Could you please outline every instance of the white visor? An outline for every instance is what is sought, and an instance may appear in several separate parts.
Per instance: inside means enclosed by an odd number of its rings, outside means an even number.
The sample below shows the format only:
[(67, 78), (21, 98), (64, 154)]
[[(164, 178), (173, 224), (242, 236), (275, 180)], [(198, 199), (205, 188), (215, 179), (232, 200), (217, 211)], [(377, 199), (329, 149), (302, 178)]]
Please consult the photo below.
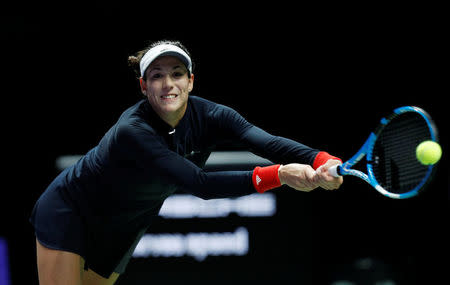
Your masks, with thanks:
[(140, 68), (141, 76), (144, 77), (144, 74), (149, 65), (157, 58), (161, 56), (174, 56), (179, 58), (183, 63), (191, 74), (192, 72), (192, 64), (191, 59), (187, 53), (180, 48), (174, 45), (168, 44), (162, 44), (157, 46), (150, 49), (142, 58), (140, 62)]

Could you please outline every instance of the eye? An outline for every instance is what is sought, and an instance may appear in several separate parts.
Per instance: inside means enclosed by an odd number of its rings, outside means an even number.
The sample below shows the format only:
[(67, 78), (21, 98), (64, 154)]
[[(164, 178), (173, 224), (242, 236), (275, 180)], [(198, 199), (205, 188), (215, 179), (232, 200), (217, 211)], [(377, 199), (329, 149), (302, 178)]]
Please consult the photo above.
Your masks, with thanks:
[(172, 74), (173, 77), (178, 78), (183, 77), (186, 72), (184, 70), (178, 69), (180, 70), (175, 70)]
[(177, 71), (173, 73), (173, 76), (176, 77), (180, 77), (184, 75), (184, 73), (179, 71)]
[(163, 76), (159, 73), (153, 73), (155, 74), (151, 75), (151, 79), (158, 79), (162, 77)]

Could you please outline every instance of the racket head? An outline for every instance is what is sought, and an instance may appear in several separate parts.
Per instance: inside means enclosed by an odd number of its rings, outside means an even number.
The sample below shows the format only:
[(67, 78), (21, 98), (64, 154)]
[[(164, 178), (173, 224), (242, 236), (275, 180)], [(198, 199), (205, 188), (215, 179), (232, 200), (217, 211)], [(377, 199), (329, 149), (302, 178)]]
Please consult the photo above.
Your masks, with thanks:
[(406, 106), (395, 109), (393, 113), (381, 120), (380, 124), (374, 133), (375, 137), (373, 143), (367, 153), (367, 166), (368, 178), (370, 182), (380, 193), (391, 198), (404, 199), (415, 196), (425, 189), (436, 168), (437, 164), (431, 165), (424, 165), (417, 160), (416, 155), (416, 148), (422, 142), (428, 140), (438, 142), (438, 132), (436, 126), (428, 113), (419, 107), (410, 106)]

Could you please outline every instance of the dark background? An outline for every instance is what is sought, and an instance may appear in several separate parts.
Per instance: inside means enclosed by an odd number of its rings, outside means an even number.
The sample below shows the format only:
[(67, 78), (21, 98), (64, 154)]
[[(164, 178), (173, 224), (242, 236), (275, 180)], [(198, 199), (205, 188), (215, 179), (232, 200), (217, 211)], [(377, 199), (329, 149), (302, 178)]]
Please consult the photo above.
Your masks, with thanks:
[[(448, 266), (448, 227), (449, 175), (446, 151), (448, 144), (447, 106), (448, 88), (444, 84), (444, 65), (438, 8), (414, 7), (311, 7), (275, 4), (243, 7), (225, 2), (206, 2), (201, 8), (185, 5), (104, 1), (84, 3), (74, 2), (35, 4), (21, 2), (1, 8), (1, 30), (3, 183), (0, 199), (0, 235), (8, 240), (12, 284), (37, 284), (34, 234), (28, 218), (35, 201), (57, 173), (53, 164), (58, 155), (84, 153), (94, 146), (123, 110), (141, 98), (133, 72), (127, 67), (127, 57), (145, 47), (150, 40), (171, 39), (181, 40), (190, 51), (196, 64), (194, 94), (233, 107), (253, 123), (274, 134), (287, 137), (347, 159), (359, 148), (381, 117), (399, 106), (414, 105), (422, 107), (432, 115), (439, 129), (444, 155), (435, 178), (428, 190), (419, 197), (403, 201), (386, 199), (357, 179), (347, 178), (340, 190), (333, 192), (318, 190), (308, 194), (296, 192), (288, 188), (277, 190), (278, 211), (275, 217), (247, 220), (238, 218), (184, 221), (171, 227), (157, 224), (164, 231), (190, 228), (194, 231), (233, 231), (240, 223), (249, 227), (251, 250), (247, 257), (210, 258), (201, 263), (189, 258), (134, 260), (119, 284), (147, 284), (151, 282), (234, 283), (246, 282), (298, 284), (330, 284), (335, 280), (365, 280), (366, 284), (374, 284), (374, 280), (392, 279), (399, 284), (422, 284), (419, 280), (443, 280), (439, 269)], [(370, 270), (358, 269), (357, 262), (369, 258), (374, 265)]]

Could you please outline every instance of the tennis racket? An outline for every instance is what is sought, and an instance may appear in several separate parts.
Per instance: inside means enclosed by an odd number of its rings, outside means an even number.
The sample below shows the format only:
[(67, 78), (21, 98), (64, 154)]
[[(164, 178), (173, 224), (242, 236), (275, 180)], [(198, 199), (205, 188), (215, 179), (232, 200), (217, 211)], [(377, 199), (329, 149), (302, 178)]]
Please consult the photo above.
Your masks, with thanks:
[[(347, 175), (355, 176), (365, 181), (375, 188), (380, 193), (390, 198), (399, 199), (405, 199), (415, 196), (424, 189), (431, 177), (437, 164), (431, 165), (424, 165), (419, 162), (416, 157), (416, 149), (419, 144), (426, 140), (430, 140), (438, 142), (437, 128), (429, 115), (423, 109), (412, 106), (404, 106), (396, 109), (389, 115), (381, 119), (380, 123), (373, 133), (371, 133), (366, 141), (357, 153), (347, 161), (340, 165), (330, 167), (329, 173), (336, 177)], [(351, 168), (357, 163), (366, 156), (367, 174), (361, 171)]]

